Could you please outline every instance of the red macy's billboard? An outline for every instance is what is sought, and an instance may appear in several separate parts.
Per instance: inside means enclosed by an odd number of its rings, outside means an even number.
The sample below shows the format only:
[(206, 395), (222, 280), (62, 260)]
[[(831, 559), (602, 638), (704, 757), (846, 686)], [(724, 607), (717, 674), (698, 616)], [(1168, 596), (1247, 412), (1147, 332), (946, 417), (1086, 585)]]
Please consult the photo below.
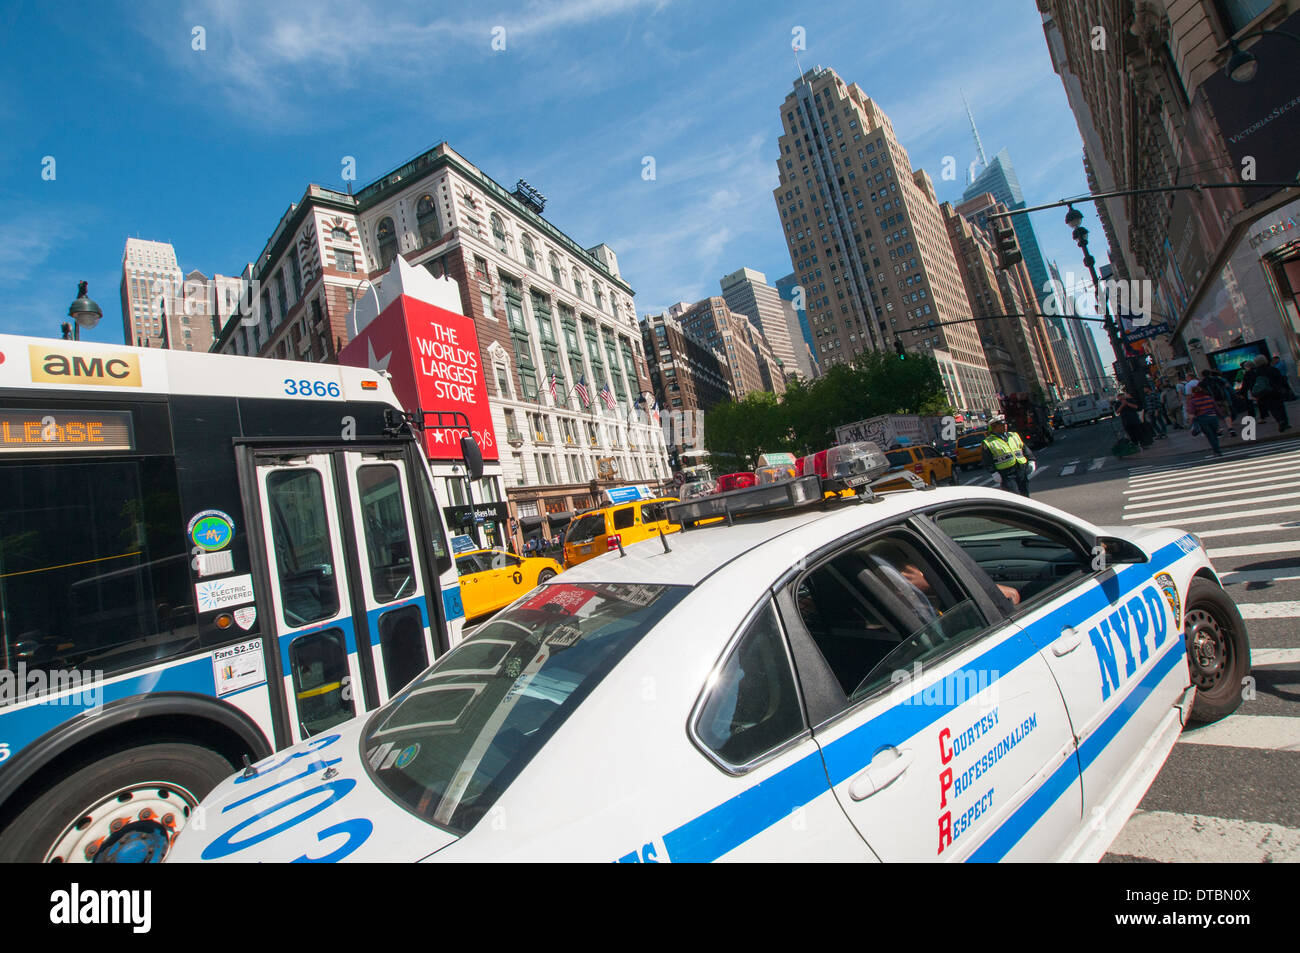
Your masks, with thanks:
[(338, 354), (342, 364), (388, 371), (397, 398), (407, 412), (426, 411), (426, 428), (421, 436), (428, 458), (435, 460), (462, 460), (459, 442), (467, 430), (450, 426), (452, 419), (449, 415), (440, 422), (450, 425), (438, 429), (433, 413), (463, 413), (485, 460), (499, 460), (475, 327), (471, 319), (404, 294), (397, 297)]

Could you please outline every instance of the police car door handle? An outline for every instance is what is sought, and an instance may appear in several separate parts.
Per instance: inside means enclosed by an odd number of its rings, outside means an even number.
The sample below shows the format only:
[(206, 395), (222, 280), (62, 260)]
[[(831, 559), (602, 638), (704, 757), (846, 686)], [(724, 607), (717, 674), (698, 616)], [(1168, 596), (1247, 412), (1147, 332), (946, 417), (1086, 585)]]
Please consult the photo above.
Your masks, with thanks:
[(882, 790), (893, 782), (905, 772), (913, 761), (913, 751), (909, 749), (901, 750), (890, 748), (899, 755), (887, 763), (874, 767), (870, 766), (853, 779), (849, 786), (849, 796), (856, 801), (860, 801)]
[(1053, 654), (1059, 658), (1071, 652), (1081, 644), (1083, 636), (1074, 627), (1066, 626), (1061, 631), (1060, 637), (1052, 646)]

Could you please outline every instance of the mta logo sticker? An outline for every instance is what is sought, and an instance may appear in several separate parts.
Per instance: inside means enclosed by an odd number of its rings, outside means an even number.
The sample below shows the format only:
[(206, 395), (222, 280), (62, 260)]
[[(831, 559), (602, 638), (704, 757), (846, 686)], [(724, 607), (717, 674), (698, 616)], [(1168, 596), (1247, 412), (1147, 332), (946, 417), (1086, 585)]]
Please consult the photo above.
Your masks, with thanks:
[(225, 548), (232, 541), (234, 530), (234, 521), (229, 515), (219, 510), (205, 510), (195, 515), (188, 524), (187, 531), (194, 545), (204, 551), (213, 552)]

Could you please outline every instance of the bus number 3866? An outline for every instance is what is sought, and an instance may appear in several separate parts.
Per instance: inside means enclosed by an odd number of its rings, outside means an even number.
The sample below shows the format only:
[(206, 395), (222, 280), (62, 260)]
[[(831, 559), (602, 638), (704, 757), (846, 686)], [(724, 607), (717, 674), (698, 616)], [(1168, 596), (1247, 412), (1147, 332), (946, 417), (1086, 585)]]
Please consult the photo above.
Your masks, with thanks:
[(312, 381), (305, 379), (296, 380), (292, 379), (284, 379), (285, 394), (292, 396), (314, 397), (337, 397), (341, 396), (340, 388), (337, 382)]

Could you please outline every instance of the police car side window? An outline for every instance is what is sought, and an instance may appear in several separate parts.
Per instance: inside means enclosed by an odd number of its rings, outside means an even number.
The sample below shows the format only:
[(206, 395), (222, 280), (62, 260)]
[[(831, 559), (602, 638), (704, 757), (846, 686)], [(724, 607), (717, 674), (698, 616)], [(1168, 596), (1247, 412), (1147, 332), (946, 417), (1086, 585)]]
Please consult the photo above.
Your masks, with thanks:
[(902, 531), (889, 531), (842, 552), (809, 571), (796, 583), (796, 603), (802, 622), (848, 699), (855, 702), (889, 685), (894, 671), (907, 671), (914, 663), (928, 662), (969, 641), (988, 627), (982, 612), (916, 536)]
[(734, 767), (750, 764), (803, 732), (805, 723), (782, 633), (772, 606), (769, 602), (759, 611), (725, 662), (697, 717), (695, 731), (698, 740), (722, 761)]
[(967, 553), (993, 581), (1015, 608), (1068, 581), (1081, 579), (1090, 569), (1091, 561), (1066, 529), (1044, 518), (1011, 512), (957, 509), (936, 514), (934, 519), (939, 528)]

